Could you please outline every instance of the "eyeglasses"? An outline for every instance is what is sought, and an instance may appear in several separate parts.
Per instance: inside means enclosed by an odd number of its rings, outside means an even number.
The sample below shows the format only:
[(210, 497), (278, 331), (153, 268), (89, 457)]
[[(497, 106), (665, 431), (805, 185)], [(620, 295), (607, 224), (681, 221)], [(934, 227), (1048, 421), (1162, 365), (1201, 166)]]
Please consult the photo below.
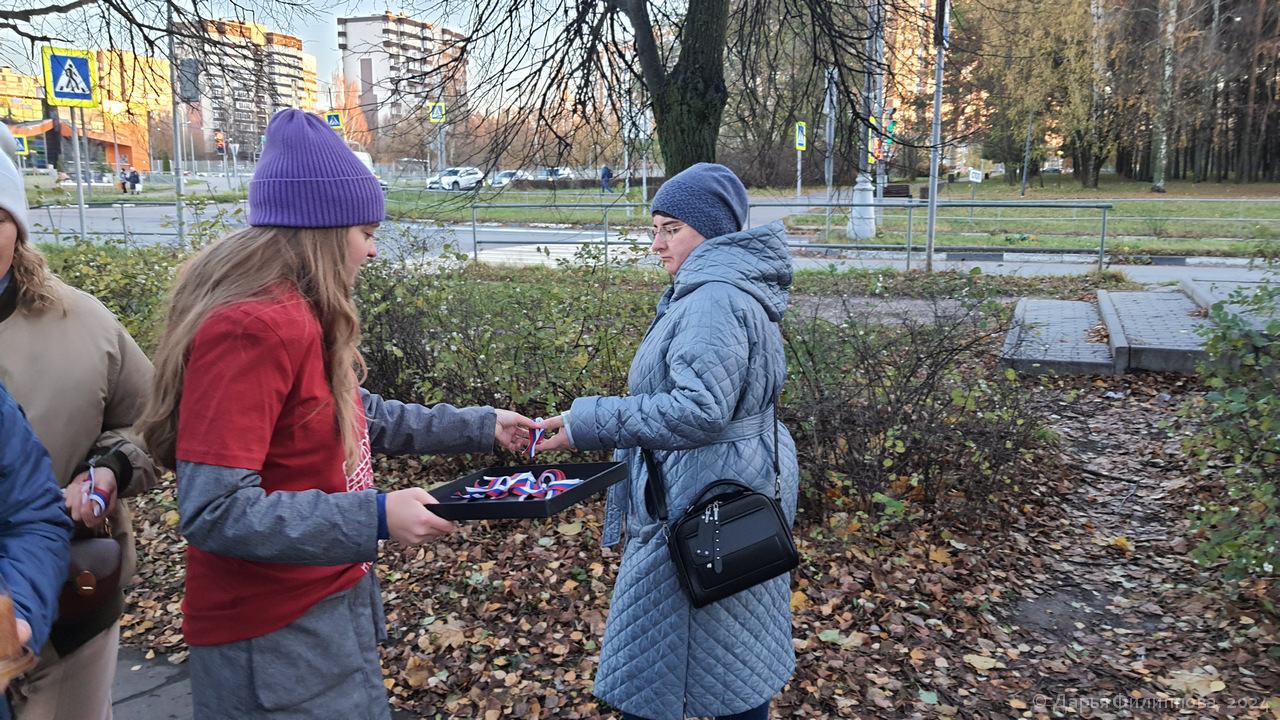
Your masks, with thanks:
[(663, 225), (653, 228), (649, 233), (651, 240), (655, 240), (659, 237), (668, 242), (670, 242), (676, 233), (688, 226), (684, 223), (667, 223)]

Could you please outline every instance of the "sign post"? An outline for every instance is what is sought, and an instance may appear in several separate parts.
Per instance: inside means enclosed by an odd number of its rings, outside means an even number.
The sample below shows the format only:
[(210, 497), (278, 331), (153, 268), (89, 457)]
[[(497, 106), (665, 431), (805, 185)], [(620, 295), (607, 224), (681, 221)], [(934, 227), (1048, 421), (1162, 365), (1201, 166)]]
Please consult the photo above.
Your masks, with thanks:
[(807, 149), (807, 135), (805, 122), (797, 122), (795, 125), (795, 145), (797, 153), (797, 199), (802, 198), (802, 152)]
[[(971, 203), (975, 200), (976, 194), (976, 188), (977, 184), (981, 183), (983, 179), (983, 170), (970, 168), (969, 173), (969, 179), (971, 187)], [(972, 203), (970, 207), (970, 224), (972, 225), (974, 221), (974, 208)]]
[(42, 47), (42, 62), (44, 74), (46, 102), (50, 105), (71, 108), (71, 127), (74, 152), (76, 183), (81, 242), (85, 241), (84, 194), (81, 153), (75, 125), (75, 108), (98, 107), (95, 60), (91, 51), (47, 47)]
[[(429, 116), (430, 123), (446, 123), (446, 108), (445, 103), (441, 102), (428, 102)], [(439, 145), (440, 168), (443, 172), (443, 168), (447, 167), (445, 128), (441, 127), (439, 134)]]
[(933, 270), (933, 260), (936, 226), (938, 178), (941, 161), (941, 116), (942, 90), (944, 74), (945, 51), (949, 48), (949, 11), (948, 0), (937, 0), (934, 27), (934, 44), (936, 48), (932, 129), (930, 146), (931, 152), (926, 249), (926, 273), (931, 274)]
[(17, 146), (16, 155), (17, 153), (20, 165), (19, 170), (24, 172), (25, 168), (25, 158), (29, 153), (30, 151), (27, 138), (23, 136), (14, 136)]

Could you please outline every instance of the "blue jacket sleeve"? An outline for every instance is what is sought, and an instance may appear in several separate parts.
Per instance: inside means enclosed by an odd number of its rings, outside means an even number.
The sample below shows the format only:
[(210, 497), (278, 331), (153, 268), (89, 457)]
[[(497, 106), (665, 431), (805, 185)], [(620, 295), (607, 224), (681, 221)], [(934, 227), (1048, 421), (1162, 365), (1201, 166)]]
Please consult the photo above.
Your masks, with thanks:
[[(698, 309), (685, 315), (671, 340), (665, 356), (668, 392), (620, 397), (586, 397), (575, 400), (570, 409), (573, 424), (572, 439), (575, 447), (582, 451), (641, 447), (665, 450), (689, 449), (707, 444), (720, 435), (731, 420), (745, 383), (749, 357), (749, 340), (745, 322), (732, 296), (716, 288), (697, 297)], [(691, 295), (685, 302), (695, 301)]]
[(36, 652), (43, 646), (56, 615), (58, 594), (66, 579), (72, 524), (64, 509), (61, 495), (48, 455), (8, 391), (0, 383), (0, 572), (14, 601), (16, 616), (32, 625), (32, 637), (28, 644)]

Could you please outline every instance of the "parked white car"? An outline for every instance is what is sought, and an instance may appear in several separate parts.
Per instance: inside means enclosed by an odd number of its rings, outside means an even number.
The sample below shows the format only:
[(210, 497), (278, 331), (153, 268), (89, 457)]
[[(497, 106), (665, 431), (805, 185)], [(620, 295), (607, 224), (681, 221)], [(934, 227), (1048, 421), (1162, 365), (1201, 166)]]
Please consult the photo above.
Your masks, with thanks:
[(476, 167), (468, 166), (447, 168), (439, 174), (428, 179), (427, 188), (439, 188), (447, 190), (470, 190), (483, 185), (485, 174)]
[(514, 181), (524, 179), (533, 179), (533, 175), (527, 171), (521, 170), (506, 170), (498, 173), (492, 182), (493, 187), (504, 187)]

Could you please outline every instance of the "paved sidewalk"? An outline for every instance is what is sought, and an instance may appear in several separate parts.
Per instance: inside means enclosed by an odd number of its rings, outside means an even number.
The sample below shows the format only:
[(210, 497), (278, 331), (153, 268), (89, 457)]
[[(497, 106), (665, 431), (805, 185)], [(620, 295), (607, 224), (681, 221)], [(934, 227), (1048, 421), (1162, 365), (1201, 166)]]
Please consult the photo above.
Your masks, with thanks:
[(193, 717), (188, 668), (186, 663), (175, 665), (169, 662), (166, 656), (159, 655), (148, 661), (144, 652), (131, 648), (121, 648), (113, 688), (113, 714), (121, 720), (188, 720)]
[[(191, 720), (193, 716), (188, 663), (172, 664), (165, 655), (157, 655), (149, 661), (142, 650), (121, 647), (113, 689), (113, 715), (118, 720)], [(392, 710), (393, 720), (414, 720), (418, 715), (400, 710)]]

